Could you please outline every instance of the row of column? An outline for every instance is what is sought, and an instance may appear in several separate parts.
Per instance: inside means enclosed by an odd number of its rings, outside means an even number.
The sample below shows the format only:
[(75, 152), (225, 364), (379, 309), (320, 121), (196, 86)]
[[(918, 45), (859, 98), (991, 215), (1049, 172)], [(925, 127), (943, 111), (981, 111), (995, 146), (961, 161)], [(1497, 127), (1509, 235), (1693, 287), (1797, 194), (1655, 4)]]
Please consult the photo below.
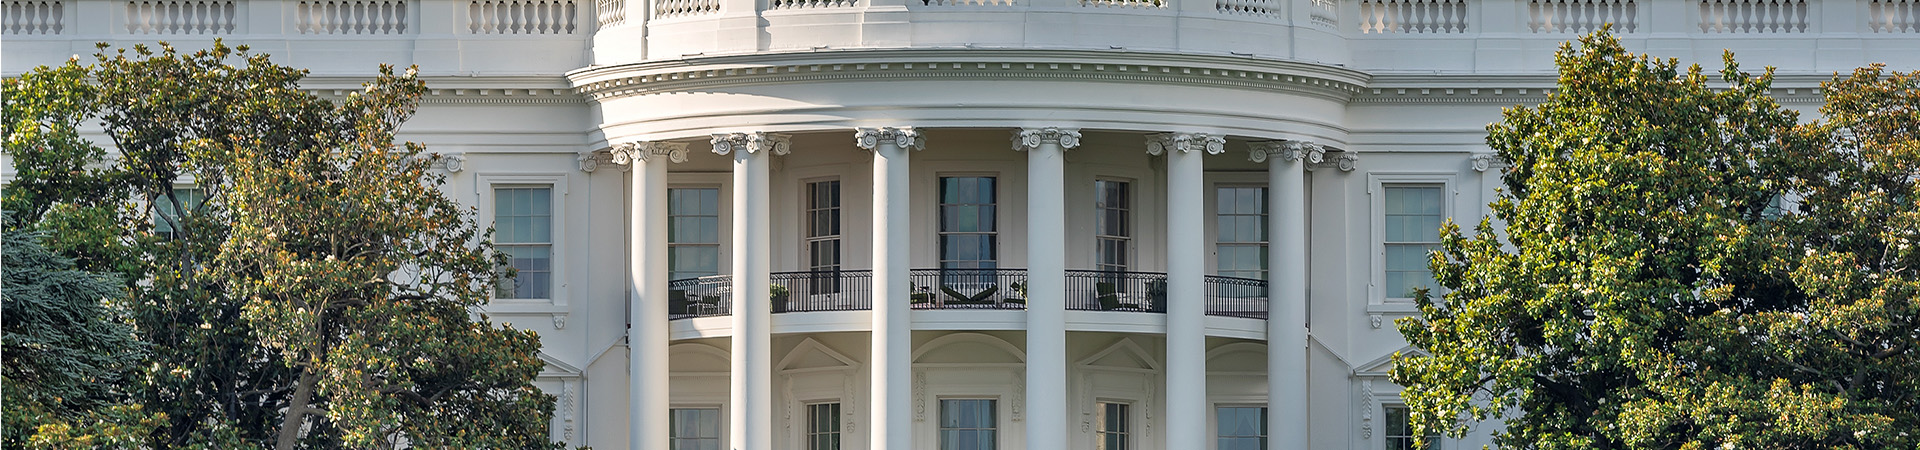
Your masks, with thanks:
[[(733, 191), (732, 315), (730, 447), (736, 450), (773, 449), (773, 402), (769, 305), (771, 235), (769, 154), (787, 154), (788, 138), (772, 133), (713, 134), (713, 151), (732, 157)], [(1065, 152), (1080, 145), (1077, 128), (1025, 128), (1014, 134), (1013, 148), (1028, 153), (1028, 252), (1026, 449), (1066, 449), (1072, 406), (1068, 403), (1065, 312)], [(909, 152), (924, 148), (922, 133), (908, 126), (858, 129), (855, 144), (873, 152), (873, 301), (869, 441), (874, 449), (912, 449), (909, 251)], [(1169, 297), (1192, 300), (1169, 302), (1167, 315), (1166, 448), (1197, 449), (1208, 446), (1205, 346), (1205, 272), (1204, 155), (1223, 153), (1224, 137), (1200, 133), (1164, 133), (1147, 136), (1147, 153), (1166, 156), (1168, 176), (1167, 243)], [(630, 360), (630, 448), (667, 449), (670, 400), (668, 370), (667, 163), (685, 161), (686, 143), (638, 142), (614, 147), (614, 163), (632, 165), (632, 241)], [(1318, 146), (1305, 142), (1275, 141), (1251, 143), (1250, 158), (1270, 164), (1269, 341), (1269, 448), (1306, 449), (1306, 255), (1304, 166), (1324, 154)]]

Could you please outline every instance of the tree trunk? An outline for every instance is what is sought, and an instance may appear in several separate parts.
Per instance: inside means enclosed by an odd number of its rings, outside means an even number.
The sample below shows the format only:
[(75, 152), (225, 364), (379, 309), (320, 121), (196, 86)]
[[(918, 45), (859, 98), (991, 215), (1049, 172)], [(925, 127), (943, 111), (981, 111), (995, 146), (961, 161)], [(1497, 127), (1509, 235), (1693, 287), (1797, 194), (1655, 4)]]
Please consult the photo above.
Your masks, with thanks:
[(304, 423), (304, 417), (309, 410), (309, 406), (318, 377), (310, 371), (304, 369), (300, 375), (295, 387), (288, 409), (283, 418), (276, 445), (276, 450), (290, 450), (294, 449), (300, 436)]

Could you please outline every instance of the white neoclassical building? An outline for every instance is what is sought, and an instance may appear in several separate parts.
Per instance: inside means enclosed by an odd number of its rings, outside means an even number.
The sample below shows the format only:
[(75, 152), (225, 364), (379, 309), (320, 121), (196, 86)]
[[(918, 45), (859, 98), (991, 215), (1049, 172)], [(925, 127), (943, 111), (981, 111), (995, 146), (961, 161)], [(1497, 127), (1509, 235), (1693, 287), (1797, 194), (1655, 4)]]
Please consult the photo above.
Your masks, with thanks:
[[(306, 86), (327, 97), (351, 91), (381, 63), (417, 65), (433, 90), (403, 136), (446, 155), (447, 190), (495, 225), (520, 274), (487, 309), (493, 319), (540, 332), (549, 364), (540, 384), (560, 399), (552, 439), (604, 449), (1170, 449), (1393, 449), (1411, 446), (1396, 388), (1386, 377), (1392, 353), (1409, 350), (1392, 322), (1413, 313), (1407, 293), (1431, 282), (1423, 261), (1442, 219), (1477, 221), (1494, 194), (1501, 167), (1482, 140), (1505, 106), (1540, 102), (1554, 87), (1552, 52), (1561, 42), (1609, 22), (1632, 49), (1713, 65), (1730, 48), (1748, 65), (1780, 68), (1775, 96), (1803, 111), (1818, 106), (1817, 82), (1870, 61), (1920, 68), (1920, 0), (0, 0), (0, 72), (10, 75), (93, 52), (91, 44), (166, 41), (192, 48), (222, 37), (314, 72)], [(1440, 449), (1472, 449), (1488, 443), (1488, 424)]]

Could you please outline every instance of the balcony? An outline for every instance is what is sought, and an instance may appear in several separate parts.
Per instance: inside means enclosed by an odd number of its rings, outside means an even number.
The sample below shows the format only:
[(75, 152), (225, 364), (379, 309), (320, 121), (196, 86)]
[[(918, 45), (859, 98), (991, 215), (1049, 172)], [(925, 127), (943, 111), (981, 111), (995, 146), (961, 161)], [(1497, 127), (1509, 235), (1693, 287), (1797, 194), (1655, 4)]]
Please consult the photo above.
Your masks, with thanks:
[[(1026, 269), (914, 269), (909, 273), (911, 305), (915, 310), (1024, 310), (1028, 300)], [(1166, 273), (1081, 270), (1067, 270), (1066, 275), (1066, 310), (1165, 313), (1170, 302), (1191, 300), (1169, 297)], [(871, 310), (873, 299), (871, 270), (771, 273), (772, 284), (786, 291), (770, 299), (774, 313)], [(669, 319), (723, 316), (731, 314), (731, 276), (721, 275), (674, 280), (669, 283)], [(1266, 280), (1216, 276), (1205, 276), (1204, 302), (1207, 315), (1259, 319), (1267, 318)]]

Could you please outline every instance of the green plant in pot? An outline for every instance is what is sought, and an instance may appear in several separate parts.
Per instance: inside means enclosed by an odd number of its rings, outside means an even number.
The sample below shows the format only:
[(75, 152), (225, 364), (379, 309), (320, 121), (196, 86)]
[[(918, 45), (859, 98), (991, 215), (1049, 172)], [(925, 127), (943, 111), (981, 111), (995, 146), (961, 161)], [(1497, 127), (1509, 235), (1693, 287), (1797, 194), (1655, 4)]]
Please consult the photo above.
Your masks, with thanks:
[(770, 299), (773, 312), (787, 312), (788, 308), (789, 290), (785, 286), (778, 284), (772, 284), (770, 287)]

